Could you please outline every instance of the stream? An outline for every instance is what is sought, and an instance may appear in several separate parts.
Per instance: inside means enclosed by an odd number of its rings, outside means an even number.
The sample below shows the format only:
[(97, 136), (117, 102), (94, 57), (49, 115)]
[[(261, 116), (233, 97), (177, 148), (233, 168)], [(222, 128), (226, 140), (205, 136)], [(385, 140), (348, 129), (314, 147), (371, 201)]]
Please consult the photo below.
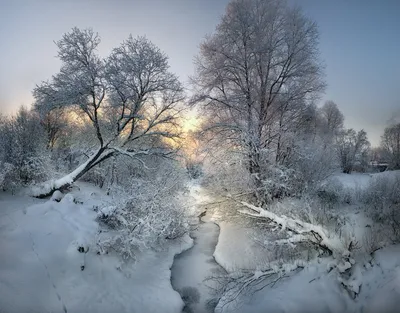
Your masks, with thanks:
[(212, 222), (209, 217), (206, 215), (199, 219), (199, 223), (190, 235), (194, 241), (193, 247), (175, 256), (173, 264), (171, 268), (171, 283), (173, 288), (179, 292), (185, 304), (182, 312), (187, 313), (206, 313), (213, 312), (216, 305), (215, 296), (211, 287), (216, 286), (215, 282), (206, 279), (214, 275), (220, 275), (226, 272), (214, 259), (213, 254), (218, 241), (219, 231), (219, 226)]

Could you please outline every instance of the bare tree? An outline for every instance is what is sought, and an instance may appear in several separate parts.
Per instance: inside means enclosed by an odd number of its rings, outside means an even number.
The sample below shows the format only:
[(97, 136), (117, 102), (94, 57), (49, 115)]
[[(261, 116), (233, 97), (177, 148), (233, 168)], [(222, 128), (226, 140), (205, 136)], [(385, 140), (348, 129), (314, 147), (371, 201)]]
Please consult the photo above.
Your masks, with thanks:
[(304, 110), (306, 103), (312, 102), (324, 88), (322, 80), (322, 67), (319, 61), (318, 42), (318, 33), (316, 24), (305, 17), (299, 8), (290, 8), (285, 2), (270, 0), (233, 0), (228, 5), (226, 12), (214, 33), (201, 44), (200, 54), (197, 60), (197, 74), (194, 80), (197, 90), (194, 100), (201, 102), (210, 122), (208, 128), (220, 142), (233, 146), (236, 152), (241, 151), (247, 160), (249, 173), (260, 181), (261, 154), (265, 151), (273, 151), (280, 156), (282, 149), (282, 134), (290, 129), (297, 121), (300, 112)]
[(130, 37), (119, 47), (114, 49), (108, 59), (104, 60), (97, 55), (96, 50), (100, 42), (99, 36), (90, 29), (82, 30), (74, 27), (71, 32), (67, 33), (56, 43), (59, 49), (58, 56), (62, 62), (61, 70), (48, 81), (36, 87), (34, 91), (37, 106), (46, 105), (55, 108), (71, 108), (84, 115), (91, 124), (97, 141), (97, 147), (89, 159), (68, 175), (58, 180), (44, 184), (32, 192), (37, 196), (45, 196), (75, 181), (96, 165), (114, 155), (122, 154), (135, 158), (146, 155), (166, 155), (165, 145), (161, 138), (172, 138), (177, 135), (178, 127), (177, 123), (183, 98), (183, 88), (175, 75), (169, 72), (168, 58), (162, 51), (144, 37), (134, 38)]
[(61, 137), (63, 132), (67, 127), (68, 122), (66, 116), (67, 118), (67, 112), (63, 109), (51, 107), (48, 107), (44, 105), (35, 105), (34, 109), (38, 114), (40, 121), (40, 123), (45, 131), (47, 136), (47, 149), (53, 149)]
[(322, 117), (325, 131), (329, 132), (331, 134), (335, 134), (343, 128), (344, 117), (343, 114), (338, 108), (336, 103), (332, 101), (326, 101), (324, 105), (322, 107), (320, 112), (321, 112)]
[(392, 125), (385, 128), (384, 133), (381, 140), (381, 146), (383, 149), (385, 155), (388, 159), (390, 164), (389, 163), (390, 168), (395, 169), (400, 169), (400, 123), (398, 124)]
[(343, 173), (347, 173), (348, 174), (352, 172), (356, 164), (362, 162), (362, 160), (369, 148), (370, 144), (368, 140), (366, 132), (363, 129), (357, 132), (353, 129), (349, 129), (343, 130), (336, 136), (336, 146), (337, 152), (341, 165)]

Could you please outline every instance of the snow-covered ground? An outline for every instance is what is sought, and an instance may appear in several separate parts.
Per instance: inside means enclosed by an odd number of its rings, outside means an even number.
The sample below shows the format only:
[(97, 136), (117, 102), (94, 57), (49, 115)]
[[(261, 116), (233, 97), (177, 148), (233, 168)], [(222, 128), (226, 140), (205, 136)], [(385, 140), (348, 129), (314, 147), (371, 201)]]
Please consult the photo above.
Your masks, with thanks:
[(335, 175), (334, 175), (331, 180), (336, 180), (340, 182), (345, 188), (365, 188), (368, 184), (373, 176), (376, 175), (382, 175), (382, 173), (371, 174), (367, 173), (353, 173), (351, 174), (339, 173)]
[[(179, 294), (173, 290), (170, 281), (170, 269), (175, 255), (192, 246), (192, 240), (187, 237), (174, 243), (166, 250), (158, 253), (150, 251), (142, 255), (136, 264), (124, 264), (114, 255), (96, 255), (95, 242), (98, 225), (94, 220), (96, 215), (92, 207), (111, 200), (100, 190), (87, 184), (79, 183), (80, 190), (72, 191), (73, 196), (65, 196), (60, 202), (0, 194), (0, 312), (14, 313), (27, 312), (74, 312), (78, 313), (103, 312), (163, 312), (180, 313), (184, 304)], [(78, 246), (83, 246), (87, 253), (78, 252)]]
[(214, 253), (214, 256), (217, 262), (223, 266), (227, 271), (232, 272), (239, 269), (242, 270), (254, 270), (265, 267), (269, 262), (267, 253), (254, 238), (254, 230), (250, 228), (247, 228), (229, 221), (219, 221), (218, 224), (221, 230), (217, 246)]
[[(227, 304), (221, 301), (217, 307), (215, 312), (247, 312), (251, 313), (278, 312), (352, 312), (356, 313), (375, 312), (399, 312), (400, 302), (400, 245), (393, 245), (377, 251), (371, 256), (358, 257), (353, 269), (353, 275), (349, 282), (356, 289), (360, 286), (359, 294), (353, 300), (353, 294), (348, 293), (341, 283), (343, 276), (339, 276), (337, 271), (330, 271), (331, 265), (334, 260), (330, 257), (317, 258), (302, 269), (290, 272), (280, 273), (281, 277), (275, 282), (279, 275), (273, 275), (262, 283), (258, 283), (254, 289), (260, 289), (254, 292), (250, 289), (243, 292), (233, 301)], [(262, 272), (257, 270), (257, 264), (262, 268), (268, 266), (268, 261), (275, 258), (269, 255), (264, 246), (257, 245), (254, 241), (254, 231), (246, 227), (231, 221), (223, 219), (224, 214), (217, 211), (215, 219), (220, 226), (220, 237), (214, 254), (217, 261), (231, 273), (240, 270), (254, 271), (254, 278)], [(344, 212), (339, 213), (346, 218), (346, 224), (342, 231), (352, 231), (353, 238), (361, 238), (371, 222), (356, 205), (349, 205), (344, 208), (338, 208)], [(381, 177), (385, 175), (390, 175), (394, 173), (379, 173), (377, 174), (357, 174), (353, 175), (343, 174), (336, 175), (333, 179), (340, 182), (345, 190), (355, 192), (365, 189), (374, 177)], [(267, 226), (265, 231), (270, 232)]]
[[(87, 184), (79, 183), (77, 188), (59, 202), (0, 193), (0, 312), (77, 312), (163, 312), (180, 313), (185, 305), (180, 296), (171, 286), (171, 265), (173, 274), (172, 278), (175, 289), (186, 289), (187, 296), (198, 300), (197, 304), (190, 306), (191, 312), (206, 312), (206, 302), (213, 296), (203, 279), (213, 275), (218, 267), (215, 260), (230, 273), (239, 270), (254, 271), (254, 278), (258, 276), (276, 256), (269, 255), (266, 247), (255, 243), (255, 231), (262, 229), (275, 240), (273, 228), (267, 221), (264, 228), (251, 229), (249, 224), (241, 224), (233, 219), (224, 219), (223, 212), (206, 210), (205, 222), (194, 232), (195, 246), (191, 249), (194, 241), (188, 237), (172, 243), (168, 248), (161, 252), (148, 251), (139, 257), (137, 263), (122, 263), (116, 255), (97, 255), (95, 240), (99, 228), (93, 208), (101, 204), (109, 204), (113, 201), (99, 189)], [(238, 295), (234, 302), (224, 305), (221, 301), (214, 312), (247, 312), (251, 313), (280, 312), (352, 312), (356, 313), (397, 312), (400, 305), (400, 245), (392, 245), (357, 260), (353, 270), (354, 285), (361, 286), (360, 292), (354, 299), (341, 284), (337, 271), (331, 270), (332, 257), (316, 258), (302, 269), (283, 273), (279, 280), (267, 286), (268, 280), (256, 286), (257, 292), (249, 290)], [(195, 217), (213, 201), (195, 181), (190, 187), (188, 197), (193, 200), (188, 210)], [(340, 175), (336, 178), (348, 189), (364, 188), (374, 175), (390, 175), (385, 174)], [(350, 228), (366, 229), (369, 221), (356, 211), (347, 213)], [(83, 247), (86, 253), (78, 253), (78, 247)], [(274, 281), (279, 277), (274, 275), (267, 279)], [(362, 236), (362, 231), (355, 231), (357, 236)], [(213, 222), (219, 223), (220, 230)]]
[(360, 270), (362, 277), (362, 285), (360, 295), (353, 300), (339, 282), (333, 272), (328, 272), (329, 259), (321, 260), (317, 263), (311, 264), (299, 272), (294, 272), (287, 274), (274, 284), (254, 293), (243, 294), (231, 303), (223, 307), (221, 302), (215, 312), (244, 312), (253, 313), (278, 312), (282, 313), (329, 312), (335, 313), (350, 312), (356, 313), (399, 312), (400, 304), (400, 245), (386, 248), (376, 252), (372, 263), (366, 263)]

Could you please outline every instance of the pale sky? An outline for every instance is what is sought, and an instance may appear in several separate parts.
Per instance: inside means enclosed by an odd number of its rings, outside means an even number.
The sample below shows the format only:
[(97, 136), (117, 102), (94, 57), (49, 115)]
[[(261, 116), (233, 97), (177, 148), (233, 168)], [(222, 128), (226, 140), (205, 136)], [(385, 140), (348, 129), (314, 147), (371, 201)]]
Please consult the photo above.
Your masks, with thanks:
[[(86, 0), (59, 1), (55, 0), (0, 0), (0, 113), (13, 113), (22, 104), (29, 106), (32, 102), (31, 92), (35, 85), (49, 78), (58, 71), (60, 63), (56, 58), (57, 50), (53, 41), (60, 39), (63, 34), (75, 26), (82, 28), (92, 27), (102, 37), (99, 53), (104, 57), (130, 35), (145, 35), (168, 54), (172, 71), (178, 74), (182, 81), (187, 81), (187, 77), (193, 74), (193, 58), (197, 54), (199, 44), (206, 34), (212, 32), (223, 13), (228, 0)], [(400, 75), (400, 0), (355, 0), (351, 1), (339, 0), (289, 0), (302, 6), (307, 15), (318, 23), (320, 31), (320, 43), (321, 57), (325, 61), (328, 87), (321, 103), (328, 99), (336, 102), (346, 118), (346, 126), (366, 130), (373, 145), (377, 145), (386, 123), (394, 116), (400, 119), (399, 79)]]

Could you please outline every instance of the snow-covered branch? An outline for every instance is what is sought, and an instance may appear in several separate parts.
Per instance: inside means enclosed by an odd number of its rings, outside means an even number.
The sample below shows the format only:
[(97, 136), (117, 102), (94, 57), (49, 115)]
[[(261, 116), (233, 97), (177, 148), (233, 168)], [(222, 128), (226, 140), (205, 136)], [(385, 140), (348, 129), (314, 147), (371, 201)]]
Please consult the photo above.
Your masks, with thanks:
[(57, 44), (62, 65), (59, 73), (53, 76), (51, 82), (45, 82), (35, 88), (34, 93), (37, 108), (42, 106), (60, 110), (69, 108), (79, 114), (82, 110), (85, 114), (85, 123), (98, 140), (98, 151), (71, 173), (60, 179), (46, 183), (32, 192), (36, 196), (46, 196), (56, 189), (62, 188), (70, 184), (95, 166), (114, 155), (121, 154), (135, 158), (142, 156), (152, 155), (167, 157), (171, 154), (163, 138), (173, 139), (179, 135), (179, 121), (184, 95), (183, 88), (176, 75), (169, 71), (168, 58), (157, 46), (144, 37), (135, 38), (131, 36), (118, 47), (114, 49), (109, 57), (103, 61), (96, 53), (96, 49), (100, 42), (99, 36), (90, 29), (82, 30), (75, 28), (64, 36)]
[(282, 226), (283, 229), (287, 229), (301, 235), (306, 236), (311, 241), (327, 249), (332, 252), (335, 257), (350, 257), (350, 252), (342, 243), (339, 237), (334, 234), (330, 233), (325, 229), (322, 226), (316, 225), (287, 217), (283, 215), (281, 216), (264, 209), (242, 201), (241, 204), (249, 210), (240, 210), (240, 212), (247, 215), (269, 219)]

